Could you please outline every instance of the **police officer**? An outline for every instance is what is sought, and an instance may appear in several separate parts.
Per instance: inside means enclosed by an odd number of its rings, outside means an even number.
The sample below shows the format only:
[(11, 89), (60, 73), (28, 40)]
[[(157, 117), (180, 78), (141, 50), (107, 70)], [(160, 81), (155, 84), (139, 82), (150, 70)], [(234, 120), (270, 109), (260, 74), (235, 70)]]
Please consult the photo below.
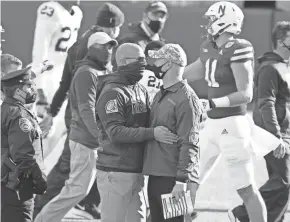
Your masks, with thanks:
[(33, 198), (34, 194), (43, 194), (47, 188), (46, 177), (44, 173), (44, 167), (42, 145), (42, 137), (40, 128), (35, 115), (25, 108), (25, 104), (30, 104), (35, 102), (36, 96), (35, 84), (32, 80), (35, 76), (30, 67), (8, 73), (1, 79), (5, 97), (1, 107), (1, 194), (1, 222), (31, 222), (33, 213), (34, 203)]

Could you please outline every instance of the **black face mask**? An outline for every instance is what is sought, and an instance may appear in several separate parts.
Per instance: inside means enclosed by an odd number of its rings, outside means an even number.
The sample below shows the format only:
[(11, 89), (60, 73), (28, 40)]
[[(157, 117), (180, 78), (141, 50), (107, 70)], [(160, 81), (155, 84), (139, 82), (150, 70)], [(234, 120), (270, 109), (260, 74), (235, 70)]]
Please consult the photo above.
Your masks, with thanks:
[(87, 56), (92, 60), (100, 62), (105, 68), (111, 61), (112, 53), (110, 52), (105, 48), (99, 48), (91, 47), (88, 49)]
[(37, 98), (37, 93), (35, 89), (33, 88), (31, 88), (31, 93), (26, 92), (22, 91), (24, 90), (18, 89), (17, 90), (18, 95), (22, 97), (25, 101), (25, 104), (30, 104), (35, 102)]
[(166, 71), (162, 71), (162, 67), (167, 63), (163, 64), (162, 66), (158, 67), (155, 65), (147, 65), (146, 69), (152, 71), (154, 73), (155, 77), (159, 79), (163, 79), (168, 70)]
[(142, 60), (135, 62), (129, 64), (124, 66), (119, 66), (118, 69), (119, 74), (123, 75), (130, 79), (134, 83), (135, 83), (141, 80), (143, 76), (145, 70), (146, 64), (146, 62), (144, 58), (143, 60)]
[(163, 23), (160, 21), (155, 21), (151, 20), (148, 25), (152, 32), (157, 33), (159, 33), (163, 27)]
[(25, 100), (26, 104), (30, 104), (35, 102), (37, 97), (37, 93), (35, 91), (32, 93), (27, 94), (26, 99)]

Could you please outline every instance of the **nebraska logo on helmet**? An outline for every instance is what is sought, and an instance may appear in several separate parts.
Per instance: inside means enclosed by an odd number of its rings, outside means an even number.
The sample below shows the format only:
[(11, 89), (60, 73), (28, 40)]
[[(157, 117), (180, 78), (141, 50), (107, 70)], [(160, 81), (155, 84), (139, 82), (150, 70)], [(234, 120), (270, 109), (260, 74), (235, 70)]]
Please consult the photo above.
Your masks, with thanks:
[(217, 2), (210, 6), (208, 10), (206, 11), (205, 16), (209, 21), (207, 27), (206, 25), (206, 30), (209, 35), (210, 35), (215, 39), (220, 35), (225, 32), (231, 33), (235, 35), (236, 35), (240, 34), (243, 23), (244, 17), (244, 15), (242, 11), (238, 6), (233, 3), (229, 2)]

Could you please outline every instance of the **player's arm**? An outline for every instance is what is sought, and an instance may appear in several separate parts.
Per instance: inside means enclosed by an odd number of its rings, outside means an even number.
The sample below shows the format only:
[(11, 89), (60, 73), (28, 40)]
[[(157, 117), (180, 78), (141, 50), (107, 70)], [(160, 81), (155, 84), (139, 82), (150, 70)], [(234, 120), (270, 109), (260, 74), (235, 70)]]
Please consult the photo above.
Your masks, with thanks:
[(254, 59), (253, 46), (246, 46), (235, 50), (230, 60), (231, 62), (231, 67), (234, 77), (237, 89), (237, 92), (232, 93), (223, 97), (211, 99), (210, 103), (212, 107), (233, 107), (237, 106), (251, 102), (253, 95), (253, 85), (254, 71), (254, 67), (253, 63)]
[(73, 47), (71, 47), (68, 51), (68, 55), (66, 59), (63, 71), (62, 77), (60, 82), (59, 87), (55, 93), (52, 101), (50, 107), (50, 114), (54, 117), (57, 115), (60, 109), (66, 98), (71, 84), (72, 78), (72, 61), (70, 54), (73, 53)]
[(192, 82), (203, 78), (205, 77), (205, 70), (204, 66), (201, 61), (199, 57), (196, 61), (189, 65), (185, 67), (184, 74), (183, 73), (183, 78), (188, 80), (188, 82)]
[(126, 126), (127, 122), (126, 120), (125, 111), (127, 104), (126, 100), (122, 94), (115, 89), (111, 89), (104, 93), (99, 100), (97, 104), (97, 112), (102, 125), (111, 141), (115, 142), (124, 143), (131, 143), (142, 142), (148, 140), (154, 139), (154, 128), (137, 127), (139, 128), (128, 127)]
[(177, 126), (177, 134), (179, 137), (179, 143), (181, 144), (179, 157), (179, 161), (177, 175), (177, 180), (183, 182), (187, 180), (191, 181), (198, 184), (199, 182), (199, 131), (200, 119), (202, 111), (200, 104), (194, 96), (190, 96), (189, 99), (184, 100), (177, 108), (176, 112)]
[(82, 119), (88, 130), (91, 134), (97, 138), (99, 130), (97, 126), (96, 111), (95, 106), (96, 102), (97, 90), (96, 85), (97, 87), (97, 79), (94, 75), (89, 72), (80, 72), (82, 73), (77, 73), (72, 83), (76, 94), (77, 105)]
[(280, 80), (279, 74), (276, 69), (275, 69), (271, 66), (266, 66), (263, 68), (257, 73), (258, 77), (258, 84), (257, 91), (258, 89), (257, 98), (257, 104), (263, 119), (264, 125), (263, 123), (263, 128), (274, 135), (279, 138), (281, 138), (280, 126), (278, 120), (275, 108), (276, 98), (278, 92), (278, 88)]

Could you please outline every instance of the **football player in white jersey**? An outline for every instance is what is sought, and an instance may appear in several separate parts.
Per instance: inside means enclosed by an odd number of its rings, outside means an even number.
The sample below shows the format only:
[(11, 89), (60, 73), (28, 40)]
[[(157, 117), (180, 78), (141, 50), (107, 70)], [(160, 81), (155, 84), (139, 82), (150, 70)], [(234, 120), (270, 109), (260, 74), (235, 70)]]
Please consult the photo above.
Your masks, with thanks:
[[(55, 93), (58, 88), (67, 54), (67, 50), (74, 44), (77, 39), (79, 30), (83, 16), (81, 9), (77, 6), (72, 6), (65, 2), (50, 1), (41, 4), (37, 11), (37, 15), (32, 56), (32, 69), (37, 69), (38, 67), (43, 61), (48, 60), (54, 65), (53, 69), (37, 77), (35, 80), (38, 90), (38, 101), (37, 99), (35, 110), (40, 118), (45, 115), (45, 107), (50, 104)], [(52, 130), (44, 141), (44, 156), (46, 157), (49, 152), (55, 147), (63, 134), (66, 133), (66, 129), (64, 121), (65, 104), (63, 106), (55, 120), (55, 124), (56, 128)]]
[(33, 51), (32, 66), (37, 66), (47, 59), (55, 65), (51, 73), (47, 73), (36, 79), (37, 87), (44, 90), (45, 95), (47, 96), (48, 102), (50, 102), (59, 84), (61, 77), (63, 68), (67, 54), (67, 51), (77, 39), (78, 33), (81, 23), (83, 15), (81, 9), (77, 6), (72, 6), (68, 11), (65, 7), (65, 2), (60, 3), (56, 1), (49, 1), (40, 5), (37, 11), (36, 27), (35, 27)]
[(138, 82), (141, 84), (147, 89), (149, 96), (150, 100), (150, 104), (153, 100), (153, 99), (158, 91), (160, 90), (160, 88), (162, 85), (163, 84), (161, 79), (159, 79), (159, 72), (157, 75), (155, 74), (154, 73), (155, 70), (153, 65), (155, 61), (156, 60), (150, 57), (149, 58), (148, 51), (151, 50), (158, 50), (164, 46), (165, 44), (164, 42), (160, 41), (152, 41), (146, 45), (145, 52), (144, 52), (146, 57), (147, 63), (146, 71), (144, 73), (142, 79)]

